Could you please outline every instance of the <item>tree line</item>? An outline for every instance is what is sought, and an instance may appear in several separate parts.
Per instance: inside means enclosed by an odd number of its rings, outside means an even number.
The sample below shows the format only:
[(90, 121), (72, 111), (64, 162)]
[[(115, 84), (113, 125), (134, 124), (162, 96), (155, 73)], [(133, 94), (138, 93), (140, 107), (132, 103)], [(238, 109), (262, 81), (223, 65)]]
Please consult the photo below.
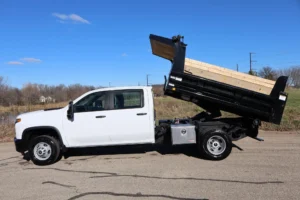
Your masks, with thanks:
[(259, 77), (265, 78), (271, 80), (276, 80), (278, 77), (283, 76), (288, 76), (289, 78), (287, 84), (289, 86), (295, 87), (296, 88), (300, 88), (300, 66), (292, 66), (287, 68), (276, 70), (268, 66), (264, 67), (255, 75), (261, 76)]
[[(94, 86), (90, 86), (78, 84), (73, 84), (67, 86), (63, 84), (52, 86), (41, 84), (28, 83), (24, 85), (21, 89), (10, 86), (4, 78), (0, 76), (0, 106), (23, 105), (36, 104), (40, 103), (40, 96), (48, 97), (49, 96), (57, 102), (69, 101), (76, 98), (86, 92), (97, 88)], [(293, 87), (300, 88), (300, 66), (294, 66), (278, 70), (273, 69), (272, 67), (267, 66), (262, 68), (257, 72), (251, 74), (257, 76), (271, 80), (276, 80), (280, 76), (289, 76), (288, 85)], [(155, 96), (164, 96), (163, 85), (153, 85), (153, 92)]]
[(91, 90), (95, 89), (97, 88), (93, 86), (89, 86), (78, 84), (73, 84), (67, 86), (63, 84), (52, 86), (41, 84), (28, 83), (23, 85), (21, 89), (14, 87), (10, 86), (4, 78), (0, 76), (0, 106), (21, 105), (28, 105), (41, 103), (40, 100), (41, 96), (50, 97), (56, 101), (54, 102), (60, 102), (69, 101), (74, 99), (78, 97), (84, 93)]

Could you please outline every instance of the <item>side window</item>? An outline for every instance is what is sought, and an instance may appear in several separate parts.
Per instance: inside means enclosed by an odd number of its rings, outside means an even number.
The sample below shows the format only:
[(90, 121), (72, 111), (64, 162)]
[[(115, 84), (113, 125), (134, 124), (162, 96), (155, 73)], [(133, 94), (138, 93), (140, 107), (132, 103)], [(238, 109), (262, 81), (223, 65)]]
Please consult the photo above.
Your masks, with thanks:
[(125, 90), (123, 91), (115, 91), (113, 94), (113, 108), (116, 109), (124, 109), (137, 108), (141, 108), (144, 106), (143, 103), (143, 90)]
[(86, 112), (97, 111), (106, 110), (107, 108), (107, 93), (105, 92), (95, 92), (97, 93), (93, 93), (86, 96), (77, 102), (74, 106), (74, 112)]

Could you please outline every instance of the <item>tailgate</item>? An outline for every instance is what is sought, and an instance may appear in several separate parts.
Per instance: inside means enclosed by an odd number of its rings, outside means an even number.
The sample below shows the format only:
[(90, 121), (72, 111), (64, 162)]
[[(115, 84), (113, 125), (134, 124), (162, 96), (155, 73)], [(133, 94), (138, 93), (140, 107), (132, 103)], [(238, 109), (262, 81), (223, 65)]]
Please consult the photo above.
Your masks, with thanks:
[(152, 51), (153, 54), (160, 57), (164, 58), (171, 61), (174, 59), (175, 55), (175, 48), (174, 44), (171, 39), (151, 34), (150, 35), (150, 40)]

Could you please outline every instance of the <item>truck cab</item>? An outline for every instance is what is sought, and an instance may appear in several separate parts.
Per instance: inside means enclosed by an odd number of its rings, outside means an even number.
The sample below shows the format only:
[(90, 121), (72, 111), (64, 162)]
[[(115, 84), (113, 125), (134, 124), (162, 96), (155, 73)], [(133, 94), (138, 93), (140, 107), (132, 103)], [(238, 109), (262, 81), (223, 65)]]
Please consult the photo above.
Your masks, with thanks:
[[(46, 162), (49, 163), (53, 161), (57, 155), (49, 161), (47, 161), (52, 155), (54, 150), (60, 152), (62, 148), (85, 147), (136, 144), (155, 143), (155, 125), (154, 108), (152, 88), (148, 87), (137, 86), (135, 87), (123, 87), (105, 88), (91, 91), (84, 94), (73, 101), (67, 106), (63, 108), (43, 110), (22, 114), (17, 117), (15, 126), (16, 136), (15, 141), (18, 151), (23, 153), (28, 150), (32, 160), (39, 164)], [(55, 146), (59, 143), (59, 148), (52, 148), (51, 145)], [(47, 136), (46, 139), (43, 135)]]

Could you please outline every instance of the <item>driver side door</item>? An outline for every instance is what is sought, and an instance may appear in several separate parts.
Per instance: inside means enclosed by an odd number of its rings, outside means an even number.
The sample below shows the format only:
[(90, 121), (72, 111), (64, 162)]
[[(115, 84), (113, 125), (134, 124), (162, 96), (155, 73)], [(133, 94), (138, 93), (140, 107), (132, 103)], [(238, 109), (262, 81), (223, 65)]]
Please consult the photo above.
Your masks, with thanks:
[(70, 147), (89, 146), (98, 146), (111, 144), (111, 141), (109, 133), (109, 129), (106, 117), (109, 111), (109, 94), (105, 91), (100, 92), (95, 92), (87, 95), (74, 104), (74, 119), (75, 120), (71, 121), (67, 119), (63, 122), (64, 130), (65, 134), (66, 132), (68, 142)]

